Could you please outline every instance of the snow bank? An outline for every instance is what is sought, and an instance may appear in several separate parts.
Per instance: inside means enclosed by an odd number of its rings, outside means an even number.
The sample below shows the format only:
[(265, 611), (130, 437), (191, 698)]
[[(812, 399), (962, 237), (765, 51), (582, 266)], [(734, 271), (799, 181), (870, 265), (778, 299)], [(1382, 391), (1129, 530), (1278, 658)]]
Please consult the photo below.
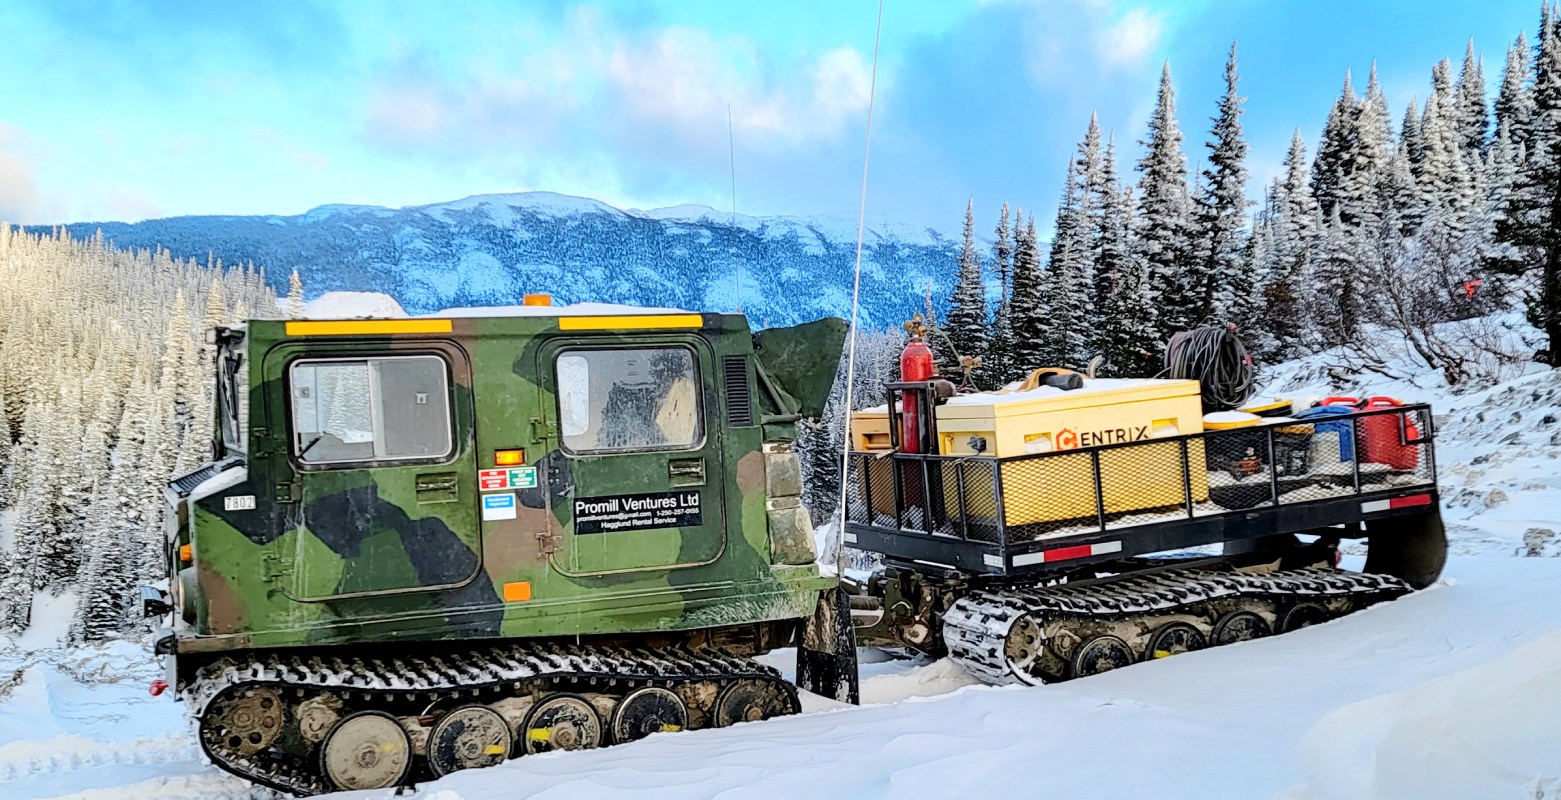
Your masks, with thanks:
[[(516, 797), (558, 798), (843, 797), (864, 800), (918, 797), (1058, 798), (1159, 796), (1177, 798), (1281, 798), (1299, 800), (1412, 797), (1419, 800), (1555, 798), (1561, 761), (1561, 672), (1561, 559), (1461, 558), (1449, 563), (1450, 582), (1426, 592), (1284, 636), (1198, 652), (1052, 687), (977, 687), (949, 661), (895, 660), (864, 650), (862, 709), (809, 696), (802, 716), (712, 730), (662, 734), (611, 749), (527, 756), (494, 768), (458, 773), (406, 794), (424, 800), (505, 800)], [(246, 785), (203, 763), (178, 703), (146, 695), (145, 682), (160, 674), (140, 642), (24, 655), (0, 641), (0, 795), (19, 800), (65, 796), (88, 799), (249, 797)], [(795, 653), (781, 650), (765, 659), (789, 674)], [(384, 790), (339, 796), (390, 800), (396, 794)]]
[(58, 647), (66, 641), (75, 612), (77, 596), (73, 591), (55, 595), (43, 591), (34, 595), (29, 626), (17, 640), (17, 645), (26, 652)]
[[(1153, 786), (1154, 796), (1178, 798), (1273, 798), (1311, 780), (1311, 766), (1291, 754), (1331, 714), (1383, 696), (1404, 693), (1490, 664), (1510, 678), (1506, 667), (1538, 652), (1514, 649), (1561, 633), (1561, 559), (1456, 559), (1449, 569), (1458, 582), (1296, 633), (1186, 655), (1054, 686), (1027, 688), (966, 687), (941, 695), (861, 708), (840, 708), (726, 729), (654, 735), (638, 743), (602, 750), (523, 757), (496, 768), (463, 772), (421, 787), (410, 796), (426, 800), (495, 800), (520, 796), (544, 798), (835, 797), (861, 798), (946, 797), (1040, 798), (1137, 797)], [(1513, 693), (1533, 708), (1517, 708), (1513, 699), (1491, 694), (1446, 708), (1449, 721), (1470, 720), (1472, 732), (1504, 724), (1546, 743), (1561, 734), (1561, 698), (1555, 691), (1523, 694)], [(894, 662), (864, 666), (866, 694), (895, 697), (924, 677), (938, 688), (940, 663)], [(1522, 790), (1494, 788), (1469, 794), (1385, 793), (1375, 797), (1532, 799)], [(1508, 761), (1539, 775), (1561, 775), (1561, 749), (1548, 757), (1537, 744), (1523, 748), (1536, 762)], [(389, 800), (389, 791), (347, 795)]]
[(407, 316), (400, 304), (389, 295), (376, 292), (338, 292), (326, 292), (303, 306), (303, 317), (311, 319), (403, 318)]
[(1296, 751), (1311, 784), (1284, 795), (1287, 800), (1367, 800), (1407, 796), (1423, 800), (1510, 797), (1561, 799), (1561, 754), (1556, 746), (1557, 712), (1561, 710), (1561, 631), (1553, 632), (1494, 661), (1400, 693), (1370, 699), (1341, 708), (1321, 720), (1308, 731)]

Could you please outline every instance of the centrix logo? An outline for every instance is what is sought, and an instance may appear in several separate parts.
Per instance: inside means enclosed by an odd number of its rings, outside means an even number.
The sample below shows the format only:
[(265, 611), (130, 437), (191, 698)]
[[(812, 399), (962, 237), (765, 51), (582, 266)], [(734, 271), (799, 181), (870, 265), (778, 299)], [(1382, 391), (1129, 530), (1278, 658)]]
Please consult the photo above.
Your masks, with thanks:
[(1060, 430), (1055, 437), (1056, 449), (1065, 450), (1143, 440), (1150, 438), (1148, 425), (1107, 429), (1093, 431), (1077, 432), (1071, 429)]

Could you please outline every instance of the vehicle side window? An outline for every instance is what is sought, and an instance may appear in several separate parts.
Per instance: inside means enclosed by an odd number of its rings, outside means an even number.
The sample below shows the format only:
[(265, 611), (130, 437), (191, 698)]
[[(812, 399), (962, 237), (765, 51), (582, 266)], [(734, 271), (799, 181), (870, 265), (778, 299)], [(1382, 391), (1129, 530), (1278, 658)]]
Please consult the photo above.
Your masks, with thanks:
[(699, 376), (692, 351), (682, 346), (607, 350), (569, 350), (557, 356), (556, 371), (563, 446), (572, 453), (594, 453), (693, 448), (701, 443), (704, 435)]
[(452, 431), (447, 364), (441, 357), (429, 355), (299, 361), (289, 369), (293, 430), (293, 453), (301, 463), (313, 465), (442, 458), (452, 453)]

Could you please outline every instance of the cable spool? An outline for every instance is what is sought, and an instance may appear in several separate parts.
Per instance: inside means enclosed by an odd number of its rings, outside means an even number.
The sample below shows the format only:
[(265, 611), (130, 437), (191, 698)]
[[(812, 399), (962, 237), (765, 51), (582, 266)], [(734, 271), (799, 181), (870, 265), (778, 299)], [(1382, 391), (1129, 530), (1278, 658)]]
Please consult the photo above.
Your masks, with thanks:
[(1255, 392), (1256, 376), (1252, 360), (1233, 328), (1211, 326), (1175, 333), (1166, 346), (1165, 361), (1167, 376), (1172, 379), (1194, 379), (1200, 382), (1204, 412), (1233, 410), (1241, 406)]

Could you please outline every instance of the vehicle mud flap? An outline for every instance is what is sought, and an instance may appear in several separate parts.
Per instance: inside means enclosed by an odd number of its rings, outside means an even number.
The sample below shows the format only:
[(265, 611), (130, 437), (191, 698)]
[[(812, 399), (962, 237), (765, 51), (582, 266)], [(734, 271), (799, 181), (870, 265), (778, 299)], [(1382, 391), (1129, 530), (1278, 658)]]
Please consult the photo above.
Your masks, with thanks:
[(1396, 516), (1373, 520), (1366, 523), (1368, 551), (1364, 572), (1390, 575), (1401, 579), (1417, 590), (1428, 587), (1439, 578), (1446, 561), (1448, 544), (1439, 509), (1434, 509), (1420, 514)]
[(853, 705), (861, 703), (855, 632), (851, 619), (849, 599), (845, 592), (836, 588), (821, 593), (813, 615), (806, 620), (797, 651), (796, 683), (801, 688), (813, 693)]

